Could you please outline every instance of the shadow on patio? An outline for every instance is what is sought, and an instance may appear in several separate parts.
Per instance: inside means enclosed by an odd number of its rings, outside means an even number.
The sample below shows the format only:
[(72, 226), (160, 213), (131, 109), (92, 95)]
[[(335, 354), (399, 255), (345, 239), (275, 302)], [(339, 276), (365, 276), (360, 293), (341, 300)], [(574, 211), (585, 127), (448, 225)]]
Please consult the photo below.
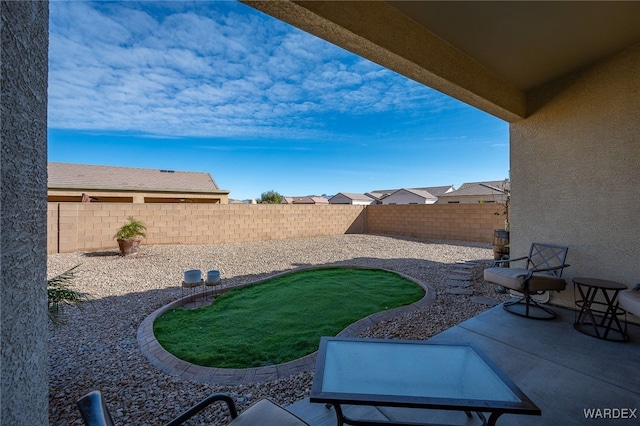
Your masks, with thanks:
[[(542, 416), (534, 416), (505, 414), (499, 418), (497, 424), (513, 426), (526, 425), (638, 424), (640, 405), (640, 326), (629, 324), (630, 343), (606, 342), (580, 333), (573, 329), (574, 311), (554, 307), (559, 317), (552, 321), (538, 321), (511, 315), (498, 306), (428, 339), (435, 343), (471, 343), (486, 353), (541, 409)], [(474, 417), (475, 423), (466, 423), (466, 417), (460, 413), (388, 408), (379, 409), (353, 406), (344, 411), (356, 417), (403, 422), (442, 422), (456, 424), (479, 424), (479, 420)], [(287, 408), (314, 426), (332, 426), (336, 424), (335, 412), (321, 404), (313, 404), (306, 399)], [(606, 418), (587, 419), (588, 410), (598, 413)], [(608, 413), (607, 409), (629, 409), (622, 412), (615, 410)], [(618, 418), (607, 419), (607, 414)]]

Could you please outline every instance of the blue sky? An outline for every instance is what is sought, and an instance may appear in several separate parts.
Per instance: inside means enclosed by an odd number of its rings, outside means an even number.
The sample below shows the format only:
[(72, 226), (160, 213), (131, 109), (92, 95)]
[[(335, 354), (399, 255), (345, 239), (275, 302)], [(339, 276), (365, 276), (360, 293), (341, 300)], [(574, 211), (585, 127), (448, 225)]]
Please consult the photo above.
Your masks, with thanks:
[(509, 163), (507, 123), (237, 2), (148, 2), (93, 2), (52, 0), (50, 4), (49, 115), (49, 161), (208, 172), (235, 199), (259, 198), (261, 193), (273, 189), (286, 196), (333, 194), (340, 192), (365, 192), (381, 189), (447, 185), (473, 181), (500, 180), (508, 177)]

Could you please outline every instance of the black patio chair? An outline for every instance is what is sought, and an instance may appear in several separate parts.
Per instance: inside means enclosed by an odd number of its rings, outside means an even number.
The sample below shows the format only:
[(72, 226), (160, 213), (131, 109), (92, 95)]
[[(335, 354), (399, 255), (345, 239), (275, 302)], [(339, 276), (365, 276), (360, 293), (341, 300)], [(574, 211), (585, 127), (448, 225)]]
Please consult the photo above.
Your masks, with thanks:
[[(530, 248), (529, 255), (512, 259), (495, 261), (494, 266), (484, 270), (484, 280), (521, 293), (521, 297), (512, 299), (503, 303), (503, 308), (510, 313), (534, 319), (553, 319), (556, 315), (554, 311), (538, 303), (532, 296), (541, 295), (548, 291), (561, 291), (566, 289), (566, 281), (561, 276), (564, 268), (570, 266), (565, 263), (568, 251), (568, 247), (557, 245), (538, 243), (533, 243)], [(515, 268), (509, 267), (512, 263), (526, 260), (525, 268)]]
[[(228, 425), (239, 426), (259, 425), (264, 426), (303, 426), (308, 424), (287, 410), (267, 399), (263, 399), (254, 404), (239, 415), (232, 398), (225, 394), (213, 394), (165, 425), (166, 426), (175, 426), (180, 425), (201, 411), (213, 402), (222, 401), (227, 405), (232, 421)], [(86, 426), (111, 426), (115, 425), (100, 391), (93, 391), (76, 401)]]

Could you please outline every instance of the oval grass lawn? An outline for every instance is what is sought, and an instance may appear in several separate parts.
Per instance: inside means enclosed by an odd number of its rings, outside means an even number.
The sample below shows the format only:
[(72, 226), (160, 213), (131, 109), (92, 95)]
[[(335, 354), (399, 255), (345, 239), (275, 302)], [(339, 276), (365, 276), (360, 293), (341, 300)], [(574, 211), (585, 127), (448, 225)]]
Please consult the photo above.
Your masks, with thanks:
[(423, 297), (425, 291), (419, 285), (392, 272), (374, 269), (321, 268), (297, 272), (276, 277), (255, 285), (230, 291), (220, 296), (210, 305), (195, 309), (178, 308), (166, 312), (154, 321), (154, 331), (156, 338), (165, 349), (179, 358), (197, 365), (224, 368), (242, 368), (257, 367), (288, 362), (317, 351), (321, 336), (334, 336), (354, 322), (374, 313), (413, 303)]

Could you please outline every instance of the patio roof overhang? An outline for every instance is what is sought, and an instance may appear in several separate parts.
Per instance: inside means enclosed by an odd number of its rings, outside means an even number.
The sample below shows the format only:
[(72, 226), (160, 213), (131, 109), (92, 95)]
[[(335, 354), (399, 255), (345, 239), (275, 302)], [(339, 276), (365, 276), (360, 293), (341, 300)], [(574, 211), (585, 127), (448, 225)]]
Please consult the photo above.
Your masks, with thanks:
[(260, 1), (242, 0), (246, 4), (370, 60), (505, 120), (511, 122), (527, 117), (533, 107), (527, 105), (527, 92), (568, 74), (618, 53), (640, 41), (640, 2), (517, 2), (367, 1), (336, 2), (332, 1)]

